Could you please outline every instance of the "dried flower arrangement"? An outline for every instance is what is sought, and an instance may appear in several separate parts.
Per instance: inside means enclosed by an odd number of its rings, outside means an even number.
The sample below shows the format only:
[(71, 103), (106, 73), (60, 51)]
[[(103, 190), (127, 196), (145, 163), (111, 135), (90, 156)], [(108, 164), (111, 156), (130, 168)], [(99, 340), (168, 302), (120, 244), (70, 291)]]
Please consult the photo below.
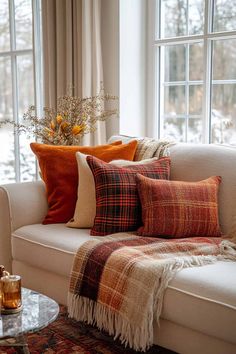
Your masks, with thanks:
[(104, 93), (104, 89), (102, 88), (97, 96), (82, 98), (68, 95), (62, 96), (57, 99), (57, 109), (55, 109), (44, 107), (44, 117), (38, 117), (36, 114), (36, 106), (30, 106), (26, 113), (23, 116), (23, 123), (19, 124), (15, 123), (10, 120), (6, 120), (0, 123), (0, 127), (5, 124), (9, 123), (13, 125), (16, 133), (27, 133), (31, 136), (35, 136), (42, 143), (54, 145), (78, 145), (85, 134), (96, 131), (96, 121), (103, 121), (112, 116), (118, 114), (118, 109), (104, 110), (104, 103), (110, 101), (118, 100), (117, 96), (112, 96)]

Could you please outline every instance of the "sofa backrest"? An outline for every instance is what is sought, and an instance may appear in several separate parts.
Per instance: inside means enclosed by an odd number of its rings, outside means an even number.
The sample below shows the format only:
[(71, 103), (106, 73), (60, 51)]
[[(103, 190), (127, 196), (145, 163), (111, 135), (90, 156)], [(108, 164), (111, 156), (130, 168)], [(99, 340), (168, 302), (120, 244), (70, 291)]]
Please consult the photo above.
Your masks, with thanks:
[[(171, 180), (194, 181), (199, 181), (207, 178), (211, 176), (222, 176), (222, 181), (219, 193), (219, 213), (221, 228), (223, 233), (228, 234), (232, 236), (236, 236), (236, 148), (232, 147), (210, 144), (199, 144), (177, 143), (169, 147), (171, 162)], [(133, 137), (121, 136), (117, 135), (110, 138), (109, 141), (120, 140), (127, 141), (134, 138)]]

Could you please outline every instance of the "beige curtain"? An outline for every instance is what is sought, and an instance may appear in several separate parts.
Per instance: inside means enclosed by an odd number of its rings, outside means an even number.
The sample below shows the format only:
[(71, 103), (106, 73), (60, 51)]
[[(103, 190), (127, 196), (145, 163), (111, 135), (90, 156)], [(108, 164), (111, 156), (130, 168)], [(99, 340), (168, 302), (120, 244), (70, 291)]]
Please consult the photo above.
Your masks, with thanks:
[[(103, 80), (102, 56), (101, 47), (101, 0), (42, 0), (43, 51), (44, 83), (45, 106), (56, 107), (56, 103), (57, 97), (66, 94), (71, 90), (72, 94), (76, 96), (85, 97), (96, 95), (100, 89), (100, 84)], [(105, 143), (106, 137), (105, 122), (97, 122), (97, 132), (91, 134), (87, 134), (84, 138), (83, 144), (92, 144), (90, 145)]]

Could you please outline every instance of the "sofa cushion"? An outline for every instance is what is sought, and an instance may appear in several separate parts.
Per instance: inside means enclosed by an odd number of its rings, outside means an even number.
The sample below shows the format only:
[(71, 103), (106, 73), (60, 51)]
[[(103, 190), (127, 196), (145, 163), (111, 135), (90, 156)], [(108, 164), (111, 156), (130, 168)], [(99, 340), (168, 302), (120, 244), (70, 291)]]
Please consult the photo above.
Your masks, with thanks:
[[(74, 215), (73, 217), (67, 224), (68, 227), (81, 228), (90, 228), (93, 226), (94, 220), (96, 213), (96, 196), (95, 185), (93, 175), (91, 170), (87, 162), (87, 155), (77, 152), (76, 156), (78, 167), (79, 181), (77, 195), (77, 200)], [(136, 165), (148, 163), (155, 161), (158, 158), (153, 158), (140, 161), (118, 160), (113, 160), (108, 163), (121, 167), (132, 165)]]
[(106, 163), (92, 156), (88, 156), (87, 161), (92, 171), (94, 177), (96, 193), (96, 214), (93, 227), (91, 230), (91, 235), (101, 236), (121, 232), (126, 232), (136, 230), (141, 224), (141, 208), (136, 183), (136, 174), (139, 173), (145, 176), (157, 179), (169, 179), (170, 167), (170, 159), (167, 157), (162, 158), (151, 163), (120, 167)]
[(226, 341), (236, 344), (236, 338), (235, 334), (236, 324), (236, 262), (218, 261), (216, 263), (199, 267), (187, 268), (179, 271), (170, 283), (165, 293), (162, 315), (165, 319), (183, 326)]
[(46, 185), (49, 210), (43, 222), (44, 224), (59, 223), (64, 223), (69, 221), (73, 216), (77, 198), (78, 174), (77, 164), (76, 160), (75, 153), (79, 151), (86, 154), (90, 154), (108, 162), (114, 159), (122, 159), (133, 160), (134, 154), (138, 143), (134, 140), (127, 144), (121, 144), (117, 142), (117, 146), (109, 145), (87, 146), (59, 146), (34, 143), (30, 144), (32, 150), (37, 157), (40, 166), (42, 177)]
[(221, 236), (218, 217), (218, 190), (221, 179), (218, 175), (201, 181), (195, 182), (172, 181), (162, 180), (156, 180), (137, 174), (137, 186), (142, 207), (142, 217), (143, 225), (138, 230), (139, 236), (153, 236), (159, 237), (163, 236), (175, 238), (204, 236), (202, 237), (216, 237)]
[(44, 270), (65, 276), (69, 276), (73, 261), (74, 255), (79, 246), (92, 238), (89, 234), (90, 230), (88, 229), (80, 229), (66, 228), (65, 224), (53, 224), (49, 225), (36, 224), (24, 226), (13, 232), (12, 237), (12, 249), (13, 259), (19, 261), (23, 261), (31, 266), (44, 269)]
[[(187, 268), (178, 272), (170, 283), (165, 293), (162, 315), (161, 317), (170, 321), (206, 334), (220, 338), (223, 340), (236, 343), (235, 331), (236, 325), (236, 262), (229, 262), (218, 261), (216, 263), (199, 267)], [(40, 268), (64, 276), (69, 277), (73, 261), (74, 255), (78, 247), (84, 242), (91, 239), (89, 233), (89, 229), (80, 229), (66, 228), (64, 224), (48, 225), (36, 224), (22, 227), (15, 231), (12, 237), (13, 258), (30, 266)]]

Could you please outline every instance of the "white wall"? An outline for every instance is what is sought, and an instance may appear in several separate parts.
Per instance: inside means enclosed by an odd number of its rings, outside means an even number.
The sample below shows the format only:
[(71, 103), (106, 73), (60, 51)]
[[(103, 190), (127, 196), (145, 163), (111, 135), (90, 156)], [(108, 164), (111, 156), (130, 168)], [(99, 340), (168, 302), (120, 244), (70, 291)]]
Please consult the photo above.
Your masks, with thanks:
[(143, 136), (147, 135), (147, 111), (146, 102), (147, 96), (146, 73), (146, 49), (147, 45), (146, 41), (147, 33), (146, 14), (147, 0), (101, 0), (102, 8), (102, 20), (101, 24), (103, 64), (104, 74), (104, 86), (106, 92), (119, 96), (119, 102), (120, 118), (112, 118), (107, 121), (107, 138), (114, 134), (121, 134), (135, 136)]
[(119, 92), (120, 100), (120, 133), (125, 135), (142, 136), (146, 136), (146, 78), (146, 20), (146, 0), (120, 0), (120, 83), (120, 88)]
[[(110, 94), (119, 96), (119, 0), (102, 0), (101, 3), (102, 8), (101, 9), (102, 16), (101, 23), (102, 49), (103, 62), (104, 78), (104, 83), (105, 91)], [(107, 132), (107, 139), (112, 135), (119, 133), (119, 118), (112, 117), (106, 122)]]

